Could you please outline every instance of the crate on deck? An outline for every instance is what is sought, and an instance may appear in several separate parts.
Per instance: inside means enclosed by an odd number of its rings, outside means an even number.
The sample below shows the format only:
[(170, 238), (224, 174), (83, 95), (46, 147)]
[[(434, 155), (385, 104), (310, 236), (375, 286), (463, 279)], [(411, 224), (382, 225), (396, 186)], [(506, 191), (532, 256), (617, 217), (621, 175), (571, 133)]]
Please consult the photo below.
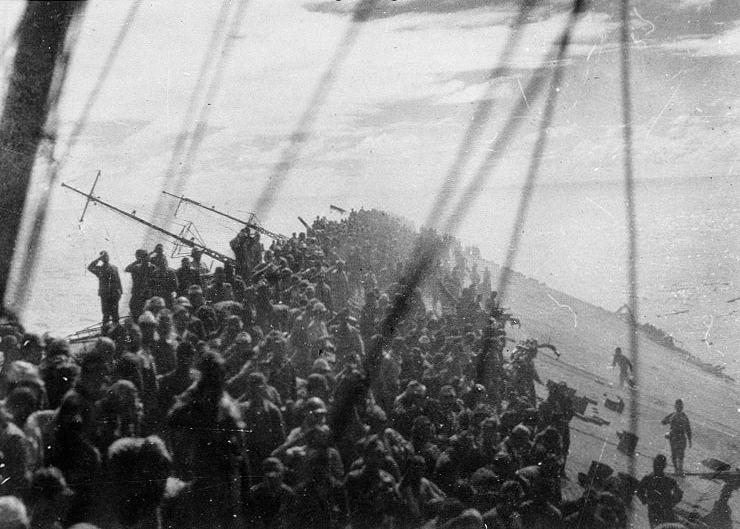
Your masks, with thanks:
[(598, 402), (590, 397), (578, 395), (576, 389), (570, 387), (564, 382), (557, 383), (552, 380), (548, 379), (546, 385), (549, 392), (558, 391), (572, 402), (574, 414), (581, 420), (601, 426), (611, 424), (598, 416)]
[(548, 378), (546, 385), (548, 392), (552, 392), (555, 387), (561, 385), (561, 390), (565, 396), (572, 400), (576, 395), (576, 389), (568, 386), (564, 382), (558, 383)]
[(730, 464), (718, 459), (714, 458), (708, 458), (701, 461), (702, 465), (714, 471), (719, 472), (727, 472), (732, 468)]
[(623, 412), (625, 406), (624, 402), (622, 398), (614, 395), (606, 395), (604, 403), (605, 408), (620, 414)]
[(638, 436), (630, 432), (625, 431), (616, 432), (619, 439), (618, 447), (617, 447), (619, 451), (629, 456), (631, 456), (635, 454), (636, 447), (639, 440)]

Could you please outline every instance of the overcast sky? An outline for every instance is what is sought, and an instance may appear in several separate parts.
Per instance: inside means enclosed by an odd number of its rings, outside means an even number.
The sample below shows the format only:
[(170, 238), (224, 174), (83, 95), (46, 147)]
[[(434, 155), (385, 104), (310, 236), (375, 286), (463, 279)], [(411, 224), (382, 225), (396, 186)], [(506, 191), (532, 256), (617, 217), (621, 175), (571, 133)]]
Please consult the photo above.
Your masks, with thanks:
[[(104, 172), (97, 193), (125, 207), (145, 211), (157, 202), (161, 188), (173, 189), (165, 178), (178, 138), (192, 138), (193, 121), (186, 122), (188, 107), (208, 108), (203, 140), (192, 154), (183, 192), (234, 212), (251, 209), (351, 23), (354, 0), (250, 0), (237, 24), (233, 20), (240, 4), (235, 0), (221, 19), (222, 1), (142, 1), (82, 132), (60, 170), (58, 179), (88, 189), (98, 169)], [(523, 88), (565, 25), (569, 3), (561, 0), (543, 0), (530, 15), (506, 76), (489, 83), (485, 79), (496, 65), (518, 10), (518, 3), (480, 0), (381, 0), (337, 69), (296, 164), (288, 173), (274, 209), (263, 220), (280, 229), (291, 230), (283, 220), (305, 212), (306, 197), (325, 207), (330, 201), (347, 207), (376, 206), (402, 213), (418, 222), (424, 219), (480, 98), (494, 99), (492, 117), (464, 173), (469, 176), (513, 107), (521, 101)], [(635, 165), (637, 179), (738, 175), (740, 136), (740, 3), (736, 0), (643, 0), (632, 2), (630, 22), (634, 107)], [(594, 0), (576, 26), (542, 171), (541, 183), (616, 180), (622, 177), (618, 1)], [(66, 150), (73, 129), (103, 69), (111, 48), (133, 4), (122, 0), (90, 1), (81, 23), (58, 113), (57, 158)], [(542, 99), (530, 101), (519, 132), (487, 187), (521, 183), (542, 112)], [(55, 186), (49, 220), (56, 238), (75, 229), (82, 203)], [(0, 62), (5, 76), (12, 61), (12, 34), (25, 3), (8, 0), (0, 3), (0, 43), (7, 43)], [(206, 55), (210, 41), (215, 41), (214, 54)], [(215, 89), (204, 95), (213, 78)]]
[[(546, 0), (532, 13), (508, 75), (489, 86), (484, 79), (497, 62), (517, 9), (517, 3), (479, 0), (382, 0), (338, 71), (302, 156), (289, 176), (288, 191), (304, 184), (332, 185), (338, 196), (378, 178), (424, 189), (423, 205), (428, 205), (430, 190), (450, 163), (476, 102), (482, 97), (495, 98), (493, 118), (484, 142), (490, 141), (510, 109), (521, 99), (521, 89), (565, 23), (568, 2)], [(736, 174), (740, 97), (740, 2), (733, 0), (651, 0), (633, 2), (631, 21), (637, 178)], [(217, 31), (231, 40), (221, 83), (211, 99), (206, 138), (193, 161), (192, 187), (199, 188), (217, 176), (242, 180), (251, 191), (262, 185), (347, 28), (355, 2), (330, 0), (305, 1), (253, 0), (245, 7), (239, 28), (231, 33), (231, 18)], [(145, 2), (141, 5), (84, 130), (60, 177), (90, 179), (99, 167), (112, 176), (161, 183), (176, 137), (183, 132), (183, 122), (222, 2)], [(547, 156), (546, 179), (580, 180), (621, 177), (618, 21), (617, 2), (596, 0), (577, 26)], [(131, 4), (118, 1), (91, 1), (84, 17), (60, 111), (58, 155), (100, 72)], [(501, 181), (520, 178), (531, 148), (542, 106), (535, 100), (497, 178)], [(11, 33), (22, 2), (2, 2), (2, 33)], [(219, 40), (211, 64), (215, 64), (224, 41)]]

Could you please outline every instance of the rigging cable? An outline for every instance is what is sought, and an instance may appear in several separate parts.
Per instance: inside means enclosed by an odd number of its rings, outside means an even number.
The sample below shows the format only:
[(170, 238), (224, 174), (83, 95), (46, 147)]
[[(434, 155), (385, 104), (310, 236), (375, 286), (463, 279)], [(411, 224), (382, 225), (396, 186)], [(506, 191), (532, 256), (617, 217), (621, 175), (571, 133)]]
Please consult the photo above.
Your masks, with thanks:
[(65, 164), (81, 133), (85, 127), (91, 111), (98, 98), (111, 71), (122, 46), (135, 19), (143, 0), (136, 0), (129, 9), (123, 24), (118, 33), (96, 82), (86, 102), (82, 112), (78, 118), (72, 131), (65, 149), (57, 161), (57, 168), (54, 172), (53, 176), (55, 179), (60, 168)]
[(319, 112), (325, 103), (329, 91), (336, 80), (339, 68), (346, 58), (357, 40), (362, 26), (370, 17), (379, 0), (361, 0), (353, 11), (351, 24), (345, 33), (326, 69), (322, 75), (309, 101), (294, 130), (288, 138), (288, 143), (282, 151), (279, 160), (273, 168), (268, 179), (253, 208), (256, 215), (266, 217), (274, 203), (275, 199), (311, 135), (311, 129)]
[[(8, 201), (7, 214), (5, 225), (8, 230), (1, 238), (9, 237), (0, 247), (4, 247), (0, 285), (0, 302), (11, 297), (16, 310), (22, 312), (33, 273), (33, 267), (52, 186), (42, 189), (40, 203), (26, 205), (38, 159), (45, 155), (49, 160), (50, 168), (56, 139), (57, 111), (73, 50), (79, 38), (84, 12), (87, 6), (86, 1), (77, 1), (56, 9), (48, 5), (42, 7), (29, 5), (17, 30), (18, 44), (14, 61), (14, 76), (22, 69), (27, 79), (13, 81), (12, 76), (2, 120), (10, 127), (7, 147), (3, 146), (5, 152), (29, 158), (22, 160), (5, 160), (8, 167), (23, 168), (25, 182), (22, 196), (13, 187), (18, 176), (15, 170), (8, 173), (7, 186), (0, 194)], [(43, 108), (43, 117), (36, 114), (37, 109), (27, 110), (31, 118), (12, 116), (9, 107), (19, 104), (13, 92), (31, 79), (42, 86), (23, 87), (22, 105), (27, 105), (43, 93), (46, 101), (35, 101), (34, 107)], [(37, 62), (46, 62), (46, 49), (53, 55), (54, 64), (45, 64), (49, 69), (49, 77), (39, 75)], [(24, 219), (29, 219), (31, 232), (26, 241), (20, 241)], [(37, 45), (36, 39), (40, 40), (40, 48), (32, 59), (23, 47)], [(10, 137), (30, 135), (34, 138), (22, 140), (20, 148), (16, 147)], [(65, 20), (56, 27), (47, 27), (60, 17)], [(17, 280), (13, 286), (9, 284), (11, 273)], [(34, 145), (33, 153), (27, 150), (30, 144)], [(20, 27), (27, 24), (31, 25), (34, 29)], [(23, 123), (23, 119), (30, 119), (31, 123)], [(60, 42), (51, 42), (57, 38), (61, 38)], [(35, 206), (35, 213), (28, 211)], [(9, 294), (9, 286), (14, 287)]]
[(464, 137), (459, 147), (454, 160), (447, 172), (443, 183), (427, 218), (425, 226), (433, 227), (437, 220), (441, 219), (447, 204), (452, 197), (463, 170), (473, 152), (472, 146), (478, 142), (493, 108), (495, 99), (491, 96), (494, 90), (493, 81), (503, 77), (508, 71), (507, 64), (510, 60), (521, 38), (521, 29), (537, 0), (523, 0), (517, 17), (510, 27), (512, 33), (507, 40), (499, 58), (498, 63), (488, 74), (486, 80), (487, 86), (486, 91), (478, 102)]
[[(47, 171), (45, 189), (39, 201), (26, 247), (27, 251), (23, 258), (20, 270), (24, 271), (16, 296), (17, 301), (22, 304), (27, 298), (33, 280), (39, 248), (44, 229), (52, 192), (60, 173), (80, 135), (86, 125), (91, 111), (103, 88), (126, 37), (143, 0), (136, 0), (129, 9), (123, 24), (116, 37), (107, 57), (102, 70), (85, 104), (82, 112), (75, 123), (64, 151), (57, 160), (53, 159), (53, 145), (51, 149), (51, 159)], [(60, 80), (58, 93), (52, 107), (56, 109), (62, 90), (62, 80)], [(65, 76), (67, 66), (65, 62)]]
[[(192, 164), (206, 131), (208, 118), (212, 105), (208, 102), (214, 100), (220, 87), (221, 76), (233, 42), (233, 35), (238, 31), (248, 0), (241, 0), (227, 31), (222, 31), (229, 18), (229, 11), (232, 5), (231, 0), (224, 0), (216, 19), (199, 71), (198, 79), (191, 95), (189, 104), (182, 122), (181, 131), (174, 146), (162, 183), (162, 191), (169, 187), (172, 194), (182, 195), (191, 172)], [(168, 208), (168, 202), (160, 192), (153, 212), (162, 214), (169, 209), (168, 217), (174, 216), (174, 208)], [(197, 104), (205, 88), (205, 95), (202, 99), (202, 105), (198, 111)], [(213, 60), (217, 47), (220, 47), (220, 53), (214, 65)], [(145, 239), (150, 239), (155, 232), (148, 230)], [(205, 85), (209, 70), (212, 74), (209, 84)], [(219, 45), (220, 37), (225, 33), (226, 37)], [(174, 178), (174, 186), (170, 187), (170, 183)], [(190, 139), (190, 146), (186, 145)], [(193, 131), (189, 130), (192, 125)]]
[[(563, 62), (573, 29), (585, 7), (585, 0), (574, 0), (566, 24), (557, 41), (558, 45), (555, 50), (551, 50), (531, 77), (515, 109), (511, 112), (501, 131), (492, 142), (488, 149), (488, 154), (459, 199), (443, 228), (443, 233), (452, 234), (457, 230), (465, 215), (467, 207), (478, 197), (493, 168), (500, 159), (522, 122), (520, 118), (528, 113), (531, 101), (535, 100), (544, 86), (544, 74), (551, 64), (557, 66)], [(414, 249), (412, 260), (412, 268), (406, 278), (409, 292), (424, 281), (433, 263), (446, 248), (425, 249), (419, 244)], [(440, 189), (437, 193), (444, 193), (445, 189)]]
[[(467, 185), (458, 201), (457, 205), (448, 218), (444, 226), (444, 233), (454, 233), (462, 221), (470, 204), (482, 194), (483, 186), (489, 175), (502, 156), (504, 151), (513, 138), (522, 121), (519, 116), (526, 114), (531, 101), (537, 97), (543, 88), (544, 82), (543, 70), (550, 64), (557, 65), (564, 61), (572, 30), (585, 7), (585, 0), (574, 0), (566, 25), (558, 40), (558, 45), (553, 58), (543, 61), (545, 65), (540, 67), (531, 77), (515, 109), (510, 115), (500, 134), (492, 141), (487, 154), (473, 178)], [(549, 56), (553, 55), (552, 51)]]
[[(499, 303), (503, 305), (506, 290), (509, 282), (511, 270), (520, 246), (522, 230), (526, 222), (526, 218), (534, 188), (535, 183), (546, 148), (548, 139), (548, 132), (552, 122), (565, 68), (564, 61), (559, 60), (556, 64), (546, 99), (545, 106), (539, 128), (538, 135), (527, 172), (526, 178), (520, 196), (518, 207), (508, 244), (505, 259), (501, 267), (496, 289), (498, 296)], [(560, 46), (564, 53), (568, 45), (569, 34), (565, 33), (562, 38), (565, 42), (561, 41)]]
[[(630, 0), (621, 0), (621, 26), (620, 43), (621, 53), (620, 57), (623, 149), (625, 208), (628, 246), (627, 259), (627, 278), (629, 294), (628, 304), (630, 333), (629, 348), (634, 384), (630, 385), (630, 432), (638, 436), (640, 410), (639, 405), (639, 347), (637, 330), (638, 312), (637, 288), (638, 284), (636, 265), (637, 255), (637, 234), (635, 206), (633, 154), (632, 109), (630, 55), (630, 26)], [(629, 460), (629, 474), (635, 477), (636, 461), (633, 455)]]
[[(415, 289), (422, 282), (429, 272), (433, 263), (441, 252), (442, 248), (427, 249), (422, 246), (420, 241), (414, 248), (410, 261), (410, 269), (400, 282), (401, 289), (395, 297), (390, 311), (383, 320), (379, 334), (373, 340), (368, 349), (365, 362), (366, 375), (362, 381), (365, 394), (374, 379), (378, 376), (384, 343), (394, 335), (396, 327), (406, 315)], [(519, 126), (518, 115), (527, 113), (528, 105), (521, 101), (504, 125), (502, 132), (494, 142), (491, 151), (463, 196), (446, 224), (445, 233), (451, 234), (457, 227), (470, 201), (470, 192), (476, 192), (488, 177), (494, 161), (498, 159)], [(555, 65), (561, 64), (569, 43), (572, 31), (585, 6), (585, 0), (574, 0), (566, 25), (558, 42)], [(360, 393), (356, 393), (345, 397), (337, 409), (333, 426), (335, 438), (340, 438), (344, 431), (345, 425), (351, 418), (354, 401)], [(545, 66), (541, 66), (532, 76), (525, 91), (525, 99), (532, 100), (539, 93), (542, 83), (541, 73)], [(545, 60), (543, 64), (548, 65), (551, 60)]]

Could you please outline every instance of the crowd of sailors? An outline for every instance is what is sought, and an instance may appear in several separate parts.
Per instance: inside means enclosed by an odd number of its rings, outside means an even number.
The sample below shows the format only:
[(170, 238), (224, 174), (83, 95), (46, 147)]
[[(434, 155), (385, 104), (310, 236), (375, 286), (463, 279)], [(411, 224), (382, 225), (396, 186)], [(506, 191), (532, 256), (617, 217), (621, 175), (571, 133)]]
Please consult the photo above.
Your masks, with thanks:
[[(624, 473), (605, 475), (597, 463), (581, 475), (582, 495), (565, 498), (562, 487), (576, 475), (568, 464), (570, 424), (575, 412), (566, 387), (558, 383), (539, 390), (534, 360), (542, 346), (532, 339), (512, 345), (506, 327), (519, 322), (497, 302), (489, 270), (477, 264), (477, 249), (463, 248), (456, 240), (425, 229), (418, 233), (399, 219), (376, 210), (358, 210), (337, 222), (318, 217), (307, 232), (273, 241), (266, 250), (258, 232), (245, 228), (231, 242), (234, 259), (208, 272), (197, 249), (173, 268), (160, 244), (151, 252), (141, 249), (123, 271), (131, 275), (130, 317), (118, 317), (123, 288), (119, 271), (104, 251), (87, 267), (97, 278), (102, 315), (101, 337), (83, 347), (55, 337), (30, 333), (10, 313), (3, 313), (0, 430), (0, 528), (330, 528), (373, 529), (627, 528), (634, 494), (647, 505), (651, 527), (676, 520), (674, 508), (682, 496), (676, 481), (665, 474), (666, 457), (655, 458), (654, 472), (640, 482)], [(399, 297), (408, 294), (400, 283), (414, 248), (435, 255), (423, 282), (411, 291), (391, 336), (382, 330)]]

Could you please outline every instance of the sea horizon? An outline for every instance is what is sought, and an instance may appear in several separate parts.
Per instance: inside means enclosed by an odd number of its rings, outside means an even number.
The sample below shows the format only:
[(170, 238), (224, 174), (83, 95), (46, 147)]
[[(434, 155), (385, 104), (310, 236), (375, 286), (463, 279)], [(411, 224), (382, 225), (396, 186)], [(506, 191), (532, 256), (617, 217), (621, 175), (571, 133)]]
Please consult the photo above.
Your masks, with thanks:
[[(740, 326), (737, 297), (740, 242), (733, 235), (740, 224), (740, 208), (733, 199), (736, 177), (707, 178), (643, 179), (636, 182), (638, 237), (638, 310), (640, 323), (650, 323), (670, 334), (680, 346), (708, 363), (726, 365), (726, 374), (738, 378), (740, 370), (732, 342)], [(612, 312), (627, 302), (625, 263), (626, 242), (620, 181), (546, 182), (536, 185), (513, 269), (562, 292)], [(95, 278), (84, 269), (101, 248), (108, 248), (123, 277), (125, 295), (121, 303), (122, 313), (126, 313), (130, 278), (122, 271), (143, 239), (141, 227), (100, 207), (92, 208), (85, 223), (79, 225), (77, 239), (44, 238), (52, 247), (46, 247), (23, 318), (31, 331), (68, 334), (99, 321)], [(516, 186), (499, 186), (490, 196), (476, 202), (458, 234), (463, 244), (478, 246), (484, 259), (502, 264), (521, 189)], [(289, 234), (297, 230), (298, 214), (310, 222), (316, 214), (338, 219), (339, 213), (328, 209), (331, 202), (346, 208), (373, 207), (406, 217), (418, 227), (425, 219), (410, 215), (391, 200), (379, 204), (353, 203), (350, 196), (336, 197), (327, 190), (293, 202), (285, 215), (272, 214), (267, 227)], [(228, 254), (228, 240), (239, 226), (191, 208), (180, 213), (179, 223), (192, 220), (213, 248)], [(65, 204), (67, 221), (76, 221), (84, 201), (68, 200)], [(216, 193), (210, 197), (199, 197), (211, 203), (229, 205), (229, 197)], [(49, 255), (66, 255), (65, 259), (49, 259)], [(68, 311), (72, 299), (77, 311)], [(177, 259), (169, 260), (172, 267), (178, 267)]]

